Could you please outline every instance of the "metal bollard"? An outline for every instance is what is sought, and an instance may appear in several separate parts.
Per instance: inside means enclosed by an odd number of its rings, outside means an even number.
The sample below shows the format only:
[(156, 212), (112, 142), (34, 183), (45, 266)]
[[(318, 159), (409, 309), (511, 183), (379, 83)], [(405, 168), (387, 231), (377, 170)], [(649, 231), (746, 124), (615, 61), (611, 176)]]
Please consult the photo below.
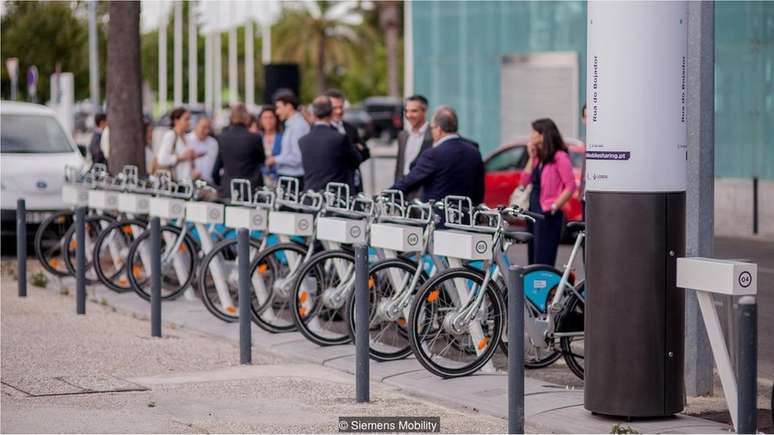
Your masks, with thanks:
[(239, 327), (240, 339), (240, 364), (251, 364), (252, 357), (251, 352), (251, 321), (250, 304), (251, 300), (250, 281), (250, 257), (249, 230), (241, 227), (238, 231), (238, 281), (239, 285), (238, 302)]
[(757, 429), (757, 306), (755, 298), (751, 296), (745, 296), (740, 298), (738, 302), (739, 312), (739, 323), (738, 392), (738, 400), (737, 433), (744, 434), (755, 434)]
[(18, 297), (27, 297), (27, 265), (26, 261), (27, 254), (26, 249), (27, 245), (26, 224), (26, 204), (24, 199), (17, 199), (17, 265), (18, 287)]
[(85, 315), (86, 307), (86, 283), (85, 278), (86, 268), (85, 245), (85, 225), (86, 207), (80, 207), (76, 209), (75, 219), (76, 231), (76, 309), (77, 314), (81, 315)]
[(507, 312), (508, 360), (508, 434), (524, 434), (524, 338), (523, 329), (524, 321), (523, 268), (519, 266), (511, 266), (509, 270)]
[(369, 333), (369, 314), (368, 263), (368, 247), (365, 245), (355, 245), (355, 311), (356, 353), (356, 401), (360, 403), (365, 402), (369, 402), (370, 398)]
[(151, 256), (151, 333), (152, 337), (161, 337), (161, 248), (160, 219), (157, 217), (153, 217), (150, 222)]

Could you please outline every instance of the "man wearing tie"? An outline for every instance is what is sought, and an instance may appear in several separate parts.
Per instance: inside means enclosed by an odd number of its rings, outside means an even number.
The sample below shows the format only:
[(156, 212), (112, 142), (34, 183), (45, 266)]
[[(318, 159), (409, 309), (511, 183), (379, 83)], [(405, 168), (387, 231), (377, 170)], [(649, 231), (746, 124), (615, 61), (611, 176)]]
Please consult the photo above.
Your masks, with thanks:
[(323, 190), (328, 182), (336, 182), (348, 184), (353, 193), (355, 189), (354, 180), (354, 174), (360, 163), (361, 156), (347, 136), (338, 132), (331, 124), (331, 118), (333, 109), (329, 96), (319, 96), (312, 102), (312, 111), (315, 118), (315, 122), (310, 132), (299, 140), (299, 145), (303, 167), (305, 189), (317, 191)]
[(432, 135), (433, 143), (432, 147), (421, 153), (407, 175), (396, 182), (392, 188), (400, 190), (406, 193), (422, 187), (421, 200), (426, 201), (431, 199), (440, 201), (449, 195), (467, 196), (477, 205), (483, 201), (484, 191), (484, 165), (479, 151), (470, 141), (463, 139), (457, 134), (458, 124), (456, 112), (450, 106), (440, 106), (435, 110), (429, 127)]

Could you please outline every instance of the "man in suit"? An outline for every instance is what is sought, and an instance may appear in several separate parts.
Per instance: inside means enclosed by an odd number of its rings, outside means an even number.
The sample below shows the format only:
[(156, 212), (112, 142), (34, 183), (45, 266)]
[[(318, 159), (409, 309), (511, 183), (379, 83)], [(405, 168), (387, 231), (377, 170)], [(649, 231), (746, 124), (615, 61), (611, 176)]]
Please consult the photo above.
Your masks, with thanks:
[[(329, 98), (332, 106), (331, 125), (341, 133), (347, 136), (360, 155), (360, 164), (370, 157), (370, 151), (364, 141), (360, 136), (356, 127), (350, 123), (343, 120), (345, 99), (344, 93), (337, 89), (329, 89), (323, 94)], [(361, 174), (359, 168), (355, 168), (354, 177), (355, 188), (353, 193), (359, 193), (363, 191)]]
[(107, 164), (107, 159), (100, 146), (103, 132), (107, 126), (107, 119), (105, 113), (99, 113), (94, 116), (95, 129), (90, 143), (88, 149), (93, 163), (98, 163)]
[(470, 141), (462, 139), (457, 133), (458, 125), (456, 112), (450, 106), (441, 106), (434, 112), (430, 126), (433, 142), (432, 148), (421, 153), (408, 174), (396, 182), (392, 188), (407, 192), (414, 190), (418, 187), (422, 188), (422, 200), (442, 200), (448, 195), (456, 195), (470, 197), (474, 204), (479, 204), (483, 201), (484, 191), (484, 165), (479, 151)]
[[(231, 180), (237, 178), (250, 180), (252, 188), (263, 186), (263, 180), (260, 169), (265, 160), (265, 155), (261, 137), (248, 131), (249, 114), (244, 104), (238, 103), (232, 107), (230, 118), (230, 126), (216, 137), (218, 145), (218, 154), (213, 169), (212, 176), (215, 182), (219, 184), (218, 192), (221, 197), (230, 197)], [(223, 175), (219, 174), (223, 168)]]
[(310, 132), (299, 140), (299, 146), (303, 165), (305, 189), (317, 191), (323, 190), (329, 182), (346, 183), (354, 192), (354, 172), (360, 164), (361, 155), (346, 135), (340, 133), (331, 124), (333, 108), (329, 96), (319, 96), (312, 102), (312, 111), (315, 118), (315, 122)]
[[(427, 99), (421, 95), (414, 95), (407, 98), (404, 111), (406, 120), (409, 125), (409, 129), (398, 133), (398, 151), (395, 172), (395, 182), (406, 176), (421, 153), (432, 147), (433, 139), (426, 118), (428, 103)], [(408, 196), (413, 197), (418, 196), (418, 191), (411, 191)]]

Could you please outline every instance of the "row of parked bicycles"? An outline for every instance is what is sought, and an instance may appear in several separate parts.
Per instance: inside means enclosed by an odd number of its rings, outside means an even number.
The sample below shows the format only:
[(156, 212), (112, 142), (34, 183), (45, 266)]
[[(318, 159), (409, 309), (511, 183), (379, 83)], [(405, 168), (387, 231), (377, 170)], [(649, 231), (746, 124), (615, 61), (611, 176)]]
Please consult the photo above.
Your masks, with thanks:
[[(437, 202), (406, 201), (401, 192), (388, 190), (374, 197), (351, 196), (347, 184), (329, 183), (324, 192), (300, 192), (296, 179), (280, 177), (275, 188), (254, 190), (247, 180), (232, 180), (229, 200), (212, 200), (213, 189), (205, 184), (173, 180), (166, 172), (141, 180), (136, 167), (129, 167), (112, 177), (103, 165), (95, 165), (86, 172), (67, 169), (63, 197), (74, 209), (61, 211), (42, 223), (35, 236), (35, 254), (45, 269), (59, 276), (74, 275), (76, 248), (74, 208), (85, 206), (86, 282), (99, 283), (116, 292), (133, 292), (150, 301), (151, 246), (148, 217), (161, 218), (161, 263), (162, 299), (200, 298), (207, 310), (219, 319), (230, 323), (239, 320), (237, 228), (250, 229), (251, 318), (256, 325), (272, 333), (296, 331), (320, 346), (342, 345), (354, 341), (354, 244), (369, 245), (369, 348), (371, 358), (378, 361), (398, 360), (413, 355), (429, 372), (444, 378), (469, 375), (479, 370), (494, 371), (492, 359), (498, 349), (507, 353), (506, 308), (507, 292), (505, 281), (511, 263), (507, 249), (514, 243), (528, 243), (532, 236), (517, 223), (543, 217), (514, 207), (473, 206), (469, 198), (451, 196)], [(560, 270), (544, 264), (524, 267), (525, 326), (525, 365), (529, 368), (547, 367), (563, 357), (572, 372), (583, 379), (585, 286), (577, 281), (571, 266), (580, 252), (584, 237), (584, 223), (571, 223), (578, 235), (566, 267)]]

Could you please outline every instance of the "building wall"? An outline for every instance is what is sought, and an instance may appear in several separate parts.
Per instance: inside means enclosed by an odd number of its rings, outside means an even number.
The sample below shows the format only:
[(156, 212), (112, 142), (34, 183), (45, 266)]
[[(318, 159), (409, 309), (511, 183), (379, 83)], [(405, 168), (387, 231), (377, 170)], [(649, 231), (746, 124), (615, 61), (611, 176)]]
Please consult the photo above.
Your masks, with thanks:
[[(582, 105), (585, 100), (586, 74), (586, 2), (548, 2), (484, 1), (436, 2), (412, 1), (414, 92), (426, 95), (432, 105), (449, 104), (459, 110), (461, 132), (479, 142), (484, 152), (494, 149), (500, 142), (500, 62), (503, 55), (545, 51), (574, 51), (578, 53), (580, 80), (578, 101), (568, 103)], [(774, 221), (765, 222), (774, 208), (774, 167), (774, 2), (715, 2), (716, 90), (715, 156), (716, 186), (716, 232), (720, 234), (752, 236), (752, 178), (759, 178), (759, 236), (774, 237)], [(733, 225), (729, 217), (735, 214), (738, 225)]]

